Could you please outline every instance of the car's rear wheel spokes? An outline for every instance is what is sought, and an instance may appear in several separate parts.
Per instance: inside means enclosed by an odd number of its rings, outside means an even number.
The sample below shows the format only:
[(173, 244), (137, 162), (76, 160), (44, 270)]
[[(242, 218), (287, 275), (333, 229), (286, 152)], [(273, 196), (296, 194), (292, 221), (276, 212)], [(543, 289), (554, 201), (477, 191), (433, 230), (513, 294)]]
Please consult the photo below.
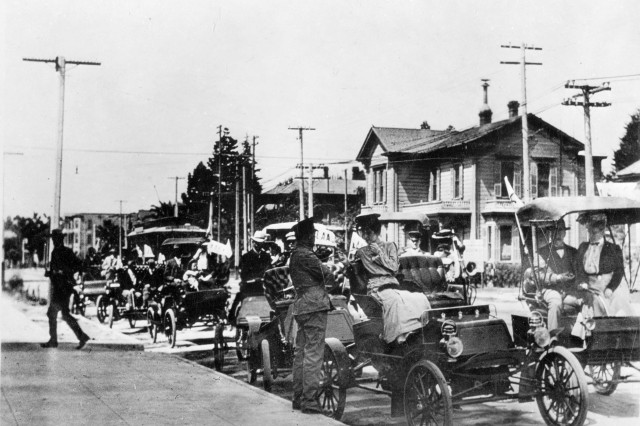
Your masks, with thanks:
[(442, 374), (435, 364), (428, 361), (420, 361), (409, 372), (405, 386), (405, 414), (409, 425), (448, 425), (452, 424), (452, 404), (448, 386)]

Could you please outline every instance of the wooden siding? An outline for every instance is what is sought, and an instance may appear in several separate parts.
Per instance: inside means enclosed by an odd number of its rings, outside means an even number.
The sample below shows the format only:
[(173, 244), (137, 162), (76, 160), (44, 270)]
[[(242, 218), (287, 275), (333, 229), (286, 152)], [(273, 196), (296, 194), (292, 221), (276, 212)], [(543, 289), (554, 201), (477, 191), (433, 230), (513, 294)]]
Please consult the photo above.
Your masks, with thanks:
[(428, 199), (428, 180), (427, 176), (429, 171), (426, 167), (426, 162), (411, 162), (394, 164), (394, 168), (397, 170), (398, 192), (398, 204), (426, 202)]

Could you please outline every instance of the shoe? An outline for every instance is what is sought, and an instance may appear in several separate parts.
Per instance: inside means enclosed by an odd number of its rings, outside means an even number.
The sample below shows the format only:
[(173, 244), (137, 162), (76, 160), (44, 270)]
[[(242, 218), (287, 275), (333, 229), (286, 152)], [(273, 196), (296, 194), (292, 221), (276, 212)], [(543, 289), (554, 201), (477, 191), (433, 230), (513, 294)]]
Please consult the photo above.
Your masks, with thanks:
[(293, 402), (292, 400), (292, 409), (295, 410), (300, 410), (302, 409), (302, 405), (300, 401), (298, 401), (294, 400)]
[(323, 409), (318, 405), (312, 405), (310, 406), (306, 406), (301, 409), (302, 413), (309, 414), (319, 414), (327, 416), (331, 416), (331, 413), (328, 411)]
[(86, 335), (81, 338), (77, 347), (75, 348), (78, 350), (82, 349), (90, 339), (90, 337)]
[(57, 348), (58, 344), (57, 342), (53, 341), (49, 340), (51, 341), (45, 342), (47, 343), (42, 343), (41, 346), (43, 348)]

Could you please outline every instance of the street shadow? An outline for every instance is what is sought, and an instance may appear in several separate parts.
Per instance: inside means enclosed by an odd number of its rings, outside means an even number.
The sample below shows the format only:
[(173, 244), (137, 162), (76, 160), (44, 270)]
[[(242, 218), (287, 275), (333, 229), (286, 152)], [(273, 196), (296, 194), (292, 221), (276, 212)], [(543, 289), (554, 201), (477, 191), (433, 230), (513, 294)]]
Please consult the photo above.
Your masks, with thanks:
[(636, 418), (640, 416), (640, 404), (638, 395), (631, 387), (620, 385), (614, 394), (610, 396), (604, 396), (592, 391), (589, 396), (589, 411), (599, 414), (607, 416), (614, 412), (618, 418)]

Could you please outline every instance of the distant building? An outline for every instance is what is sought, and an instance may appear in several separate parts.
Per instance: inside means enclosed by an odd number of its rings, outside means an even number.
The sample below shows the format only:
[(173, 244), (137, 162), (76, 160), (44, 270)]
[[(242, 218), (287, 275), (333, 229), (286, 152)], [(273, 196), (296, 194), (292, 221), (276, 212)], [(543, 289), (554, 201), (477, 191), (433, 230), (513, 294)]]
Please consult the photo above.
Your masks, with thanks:
[[(323, 177), (314, 177), (312, 189), (315, 210), (322, 211), (322, 222), (329, 225), (338, 223), (337, 216), (344, 213), (344, 200), (346, 192), (349, 205), (358, 202), (358, 197), (362, 196), (366, 182), (361, 172), (356, 166), (351, 172), (345, 186), (345, 180), (341, 178), (329, 177), (328, 168), (323, 169)], [(299, 179), (291, 179), (288, 181), (278, 184), (274, 187), (263, 192), (260, 196), (262, 203), (261, 209), (274, 210), (283, 207), (284, 203), (290, 201), (290, 195), (299, 190)], [(309, 195), (309, 181), (305, 178), (305, 194)]]
[[(120, 215), (117, 213), (74, 213), (64, 217), (61, 226), (65, 235), (65, 245), (71, 248), (78, 256), (83, 257), (85, 256), (89, 247), (99, 250), (102, 243), (96, 233), (96, 229), (104, 224), (105, 221), (111, 221), (114, 225), (119, 225)], [(133, 222), (137, 216), (135, 213), (122, 214), (123, 226), (124, 230), (128, 229), (129, 224)]]
[[(509, 118), (496, 122), (491, 121), (491, 111), (485, 101), (485, 105), (480, 109), (480, 124), (463, 131), (373, 127), (369, 131), (356, 158), (366, 169), (366, 202), (361, 212), (417, 212), (426, 214), (431, 222), (431, 230), (451, 227), (466, 240), (473, 241), (484, 259), (499, 262), (520, 262), (520, 255), (518, 235), (514, 217), (515, 208), (508, 198), (503, 177), (508, 177), (516, 192), (521, 196), (522, 182), (522, 129), (517, 102), (509, 102)], [(531, 198), (585, 195), (584, 144), (533, 114), (528, 114), (530, 144)], [(398, 243), (401, 248), (406, 244), (406, 236), (400, 226), (390, 226), (383, 238)], [(603, 157), (593, 156), (596, 180), (601, 176), (600, 163)], [(577, 240), (577, 233), (569, 238)]]

